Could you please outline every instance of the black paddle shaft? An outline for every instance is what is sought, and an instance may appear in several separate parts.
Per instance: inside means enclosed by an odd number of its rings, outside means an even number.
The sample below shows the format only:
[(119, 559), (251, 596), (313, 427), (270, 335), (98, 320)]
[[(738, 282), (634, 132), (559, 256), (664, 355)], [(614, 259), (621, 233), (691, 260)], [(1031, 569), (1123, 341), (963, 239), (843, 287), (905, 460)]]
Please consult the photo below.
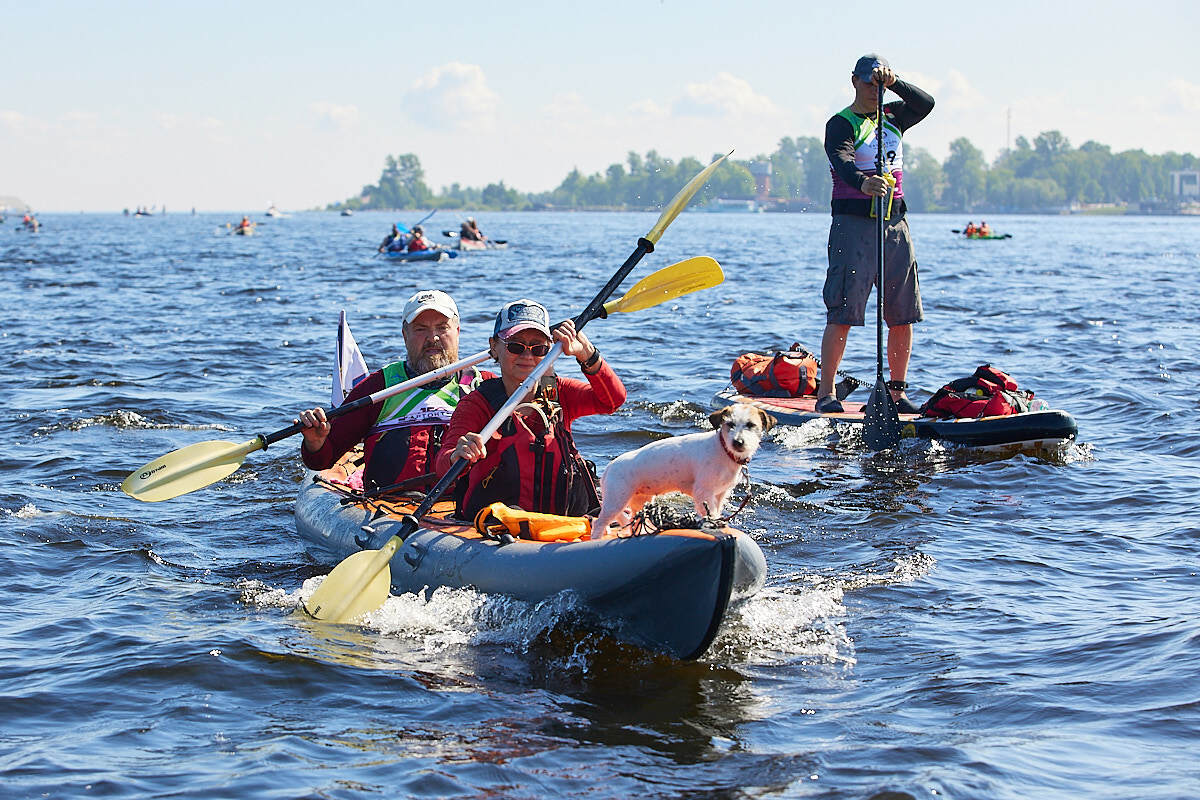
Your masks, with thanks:
[[(896, 406), (883, 380), (883, 322), (884, 300), (885, 214), (884, 198), (890, 193), (886, 191), (883, 196), (875, 196), (877, 239), (877, 265), (876, 286), (877, 308), (877, 379), (870, 399), (864, 411), (864, 440), (871, 449), (877, 451), (896, 446), (900, 439), (900, 425)], [(876, 174), (884, 179), (885, 171), (883, 100), (885, 89), (881, 75), (877, 79), (876, 160)]]
[[(592, 319), (602, 316), (603, 305), (645, 255), (654, 251), (654, 244), (644, 237), (639, 239), (635, 250), (608, 282), (579, 315), (574, 318), (576, 330), (580, 330)], [(437, 501), (455, 482), (471, 463), (462, 459), (452, 463), (448, 471), (429, 492), (423, 501), (414, 511), (412, 515), (406, 516), (400, 530), (396, 535), (403, 540), (413, 533), (419, 525), (419, 519), (429, 513)]]
[[(257, 434), (257, 438), (261, 441), (261, 449), (266, 450), (269, 445), (303, 431), (306, 426), (298, 422), (288, 427), (269, 434)], [(336, 418), (367, 405), (372, 405), (372, 399), (369, 395), (339, 406), (326, 409), (325, 414), (327, 421)]]
[[(875, 196), (877, 224), (877, 283), (876, 287), (877, 303), (877, 380), (883, 381), (883, 344), (884, 246), (885, 229), (884, 210), (884, 196)], [(882, 178), (885, 170), (884, 150), (883, 103), (885, 88), (881, 77), (878, 81), (876, 139), (877, 148), (876, 161), (876, 174)]]

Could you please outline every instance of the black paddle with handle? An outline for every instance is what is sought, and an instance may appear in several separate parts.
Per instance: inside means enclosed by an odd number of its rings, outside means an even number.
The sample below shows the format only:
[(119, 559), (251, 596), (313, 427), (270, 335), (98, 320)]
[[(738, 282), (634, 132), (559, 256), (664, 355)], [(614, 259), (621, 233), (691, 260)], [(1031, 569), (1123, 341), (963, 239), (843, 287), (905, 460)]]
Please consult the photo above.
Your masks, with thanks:
[[(352, 554), (337, 565), (304, 604), (305, 611), (318, 620), (344, 622), (376, 609), (385, 601), (390, 591), (390, 560), (405, 541), (418, 528), (420, 518), (429, 513), (438, 499), (450, 488), (469, 465), (464, 459), (455, 462), (410, 516), (406, 517), (399, 531), (378, 550), (365, 550)], [(645, 237), (640, 238), (634, 251), (579, 315), (574, 318), (576, 330), (580, 330), (591, 320), (600, 316), (607, 299), (647, 253), (652, 252), (664, 231), (727, 156), (722, 156), (696, 175), (674, 198)], [(479, 434), (487, 442), (562, 352), (561, 342), (556, 344)]]
[[(875, 201), (877, 240), (877, 263), (876, 286), (877, 308), (877, 379), (870, 398), (864, 410), (864, 440), (872, 450), (877, 451), (893, 447), (899, 443), (901, 426), (896, 405), (887, 388), (883, 375), (884, 344), (883, 333), (885, 227), (885, 196), (876, 195)], [(876, 174), (882, 178), (885, 174), (883, 97), (885, 90), (881, 76), (876, 75), (877, 91), (876, 143), (877, 147), (876, 164)]]

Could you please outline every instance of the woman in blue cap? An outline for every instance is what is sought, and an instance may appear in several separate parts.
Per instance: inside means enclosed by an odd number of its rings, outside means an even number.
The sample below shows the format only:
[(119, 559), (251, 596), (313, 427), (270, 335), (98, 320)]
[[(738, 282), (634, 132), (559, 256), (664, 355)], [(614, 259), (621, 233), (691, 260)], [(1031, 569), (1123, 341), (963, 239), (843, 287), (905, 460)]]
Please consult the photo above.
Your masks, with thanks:
[[(443, 476), (454, 461), (464, 459), (472, 463), (455, 488), (456, 516), (471, 520), (479, 510), (496, 501), (528, 511), (575, 516), (596, 513), (599, 506), (593, 476), (573, 444), (570, 424), (581, 416), (612, 413), (623, 404), (627, 394), (621, 381), (591, 342), (569, 319), (551, 330), (547, 310), (535, 301), (523, 299), (506, 304), (497, 315), (490, 343), (491, 354), (500, 364), (500, 377), (486, 380), (457, 404), (434, 468)], [(488, 443), (478, 434), (548, 353), (555, 340), (563, 345), (563, 355), (575, 357), (586, 381), (547, 374)]]

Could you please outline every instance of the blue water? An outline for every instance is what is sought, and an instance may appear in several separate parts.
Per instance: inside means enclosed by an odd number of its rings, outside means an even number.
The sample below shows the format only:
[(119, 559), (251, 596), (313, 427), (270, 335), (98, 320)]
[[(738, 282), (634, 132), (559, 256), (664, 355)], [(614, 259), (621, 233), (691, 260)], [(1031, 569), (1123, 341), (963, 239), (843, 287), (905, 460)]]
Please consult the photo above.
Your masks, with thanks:
[[(556, 318), (577, 312), (629, 253), (655, 214), (492, 214), (480, 218), (484, 230), (514, 246), (437, 265), (393, 264), (373, 257), (391, 216), (310, 214), (266, 222), (251, 239), (225, 234), (226, 216), (47, 215), (40, 235), (0, 231), (2, 333), (0, 556), (0, 793), (6, 797), (385, 797), (1192, 798), (1200, 796), (1200, 559), (1200, 310), (1200, 218), (995, 217), (988, 222), (1013, 240), (966, 242), (949, 233), (965, 219), (913, 215), (927, 320), (919, 329), (910, 382), (930, 390), (989, 361), (1079, 421), (1080, 441), (1055, 453), (1003, 457), (908, 440), (899, 454), (870, 454), (855, 433), (818, 423), (775, 430), (751, 466), (752, 500), (736, 522), (762, 544), (770, 567), (766, 590), (733, 614), (704, 660), (679, 664), (570, 627), (554, 602), (532, 607), (465, 591), (393, 598), (365, 627), (322, 627), (290, 612), (331, 565), (310, 558), (294, 531), (290, 506), (303, 475), (292, 439), (250, 456), (230, 479), (170, 502), (143, 505), (118, 491), (124, 475), (151, 458), (208, 438), (238, 442), (286, 426), (297, 409), (327, 401), (337, 315), (343, 308), (372, 367), (401, 354), (400, 307), (418, 286), (450, 290), (463, 310), (462, 353), (481, 350), (499, 304), (523, 295), (544, 300)], [(645, 311), (595, 322), (588, 331), (627, 382), (630, 400), (616, 416), (580, 421), (576, 441), (599, 464), (663, 434), (698, 431), (737, 354), (820, 339), (826, 215), (686, 215), (679, 217), (628, 282), (690, 255), (715, 256), (728, 274), (723, 286)], [(855, 330), (844, 368), (873, 377), (874, 333)], [(441, 211), (426, 228), (458, 227), (455, 215)]]

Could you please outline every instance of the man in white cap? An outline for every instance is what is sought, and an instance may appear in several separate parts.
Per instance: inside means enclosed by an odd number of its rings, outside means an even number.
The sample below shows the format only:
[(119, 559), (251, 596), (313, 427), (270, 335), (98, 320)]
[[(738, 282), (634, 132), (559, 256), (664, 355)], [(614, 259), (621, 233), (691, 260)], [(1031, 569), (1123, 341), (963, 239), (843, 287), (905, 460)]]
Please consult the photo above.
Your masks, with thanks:
[[(430, 489), (436, 481), (432, 464), (448, 422), (461, 397), (494, 374), (470, 368), (456, 375), (392, 396), (380, 404), (364, 407), (328, 422), (323, 408), (318, 407), (301, 412), (298, 421), (306, 425), (301, 451), (305, 465), (316, 470), (329, 468), (359, 442), (364, 442), (365, 468), (362, 482), (367, 490), (393, 486), (418, 491)], [(407, 301), (403, 311), (402, 333), (407, 357), (366, 376), (345, 399), (350, 402), (457, 361), (460, 327), (457, 306), (449, 295), (437, 290), (420, 290)]]

